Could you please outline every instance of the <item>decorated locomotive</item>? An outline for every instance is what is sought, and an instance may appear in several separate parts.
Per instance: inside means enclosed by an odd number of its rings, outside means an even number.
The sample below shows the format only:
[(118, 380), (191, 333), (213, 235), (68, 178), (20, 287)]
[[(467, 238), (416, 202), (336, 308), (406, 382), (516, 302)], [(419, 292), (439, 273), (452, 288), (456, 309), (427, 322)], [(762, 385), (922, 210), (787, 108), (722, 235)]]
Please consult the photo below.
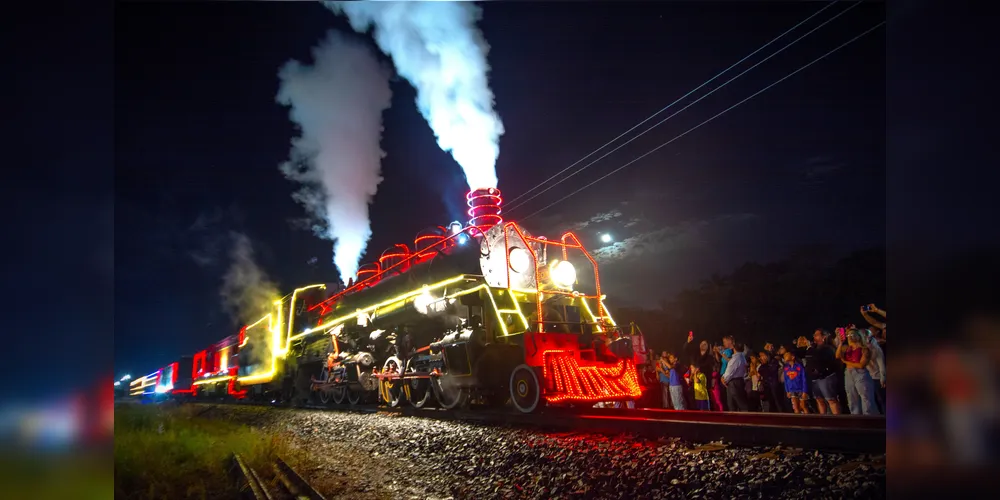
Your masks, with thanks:
[[(403, 404), (457, 408), (476, 402), (492, 408), (510, 404), (521, 412), (531, 412), (547, 404), (585, 404), (637, 400), (642, 394), (630, 337), (622, 332), (606, 309), (597, 263), (572, 232), (555, 239), (534, 236), (515, 222), (502, 221), (500, 191), (493, 188), (471, 191), (467, 196), (470, 221), (422, 230), (410, 245), (398, 244), (382, 253), (378, 261), (360, 267), (356, 278), (346, 285), (318, 284), (303, 287), (274, 302), (270, 313), (183, 363), (170, 365), (173, 384), (166, 392), (197, 397), (224, 397), (305, 404), (355, 404), (379, 402), (393, 407)], [(176, 374), (189, 368), (191, 374), (178, 384)], [(157, 392), (166, 369), (157, 372)]]

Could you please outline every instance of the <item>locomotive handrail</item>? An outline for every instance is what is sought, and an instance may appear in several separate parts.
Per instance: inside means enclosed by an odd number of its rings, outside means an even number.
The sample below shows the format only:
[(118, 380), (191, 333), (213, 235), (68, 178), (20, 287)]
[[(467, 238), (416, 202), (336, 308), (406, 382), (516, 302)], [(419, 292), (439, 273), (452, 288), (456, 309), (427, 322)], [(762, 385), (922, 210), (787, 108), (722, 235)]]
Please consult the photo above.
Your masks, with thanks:
[(413, 253), (398, 263), (388, 268), (379, 270), (380, 272), (363, 280), (358, 282), (342, 291), (308, 308), (309, 311), (322, 307), (335, 302), (348, 293), (364, 288), (370, 282), (376, 282), (380, 280), (382, 276), (397, 268), (409, 263), (413, 260), (419, 258), (421, 254), (425, 254), (433, 250), (442, 250), (448, 246), (447, 243), (472, 230), (479, 230), (479, 226), (472, 226), (470, 225), (455, 233), (429, 246), (420, 252)]
[[(559, 241), (555, 241), (544, 238), (526, 236), (515, 222), (508, 222), (503, 225), (505, 250), (509, 259), (510, 246), (508, 228), (512, 227), (524, 244), (534, 263), (536, 294), (550, 294), (572, 297), (595, 298), (597, 303), (598, 313), (594, 318), (601, 318), (605, 317), (597, 262), (586, 250), (574, 233), (568, 231), (562, 235)], [(596, 292), (593, 296), (574, 291), (566, 291), (554, 289), (541, 290), (541, 281), (538, 278), (538, 259), (529, 242), (544, 245), (553, 245), (561, 248), (563, 260), (568, 261), (568, 252), (570, 248), (579, 249), (591, 263), (594, 271)], [(536, 311), (537, 317), (536, 324), (539, 330), (543, 330), (543, 321), (542, 302), (536, 296)], [(510, 266), (507, 265), (507, 283), (510, 284)], [(566, 241), (572, 239), (571, 243)], [(586, 306), (589, 312), (589, 306)]]

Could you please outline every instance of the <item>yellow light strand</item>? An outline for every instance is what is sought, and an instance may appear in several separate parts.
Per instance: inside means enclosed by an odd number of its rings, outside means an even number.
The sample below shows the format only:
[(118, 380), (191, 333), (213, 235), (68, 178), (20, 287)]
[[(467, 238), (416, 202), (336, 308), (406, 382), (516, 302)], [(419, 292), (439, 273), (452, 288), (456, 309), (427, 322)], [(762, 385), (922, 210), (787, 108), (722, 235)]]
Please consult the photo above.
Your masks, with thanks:
[(324, 331), (356, 317), (362, 313), (367, 313), (421, 294), (426, 289), (434, 290), (469, 278), (464, 274), (440, 282), (405, 293), (381, 303), (370, 306), (345, 316), (339, 317), (291, 337), (290, 340), (294, 340), (318, 331)]
[[(261, 380), (270, 381), (273, 377), (276, 371), (275, 354), (272, 343), (271, 356), (271, 364), (270, 369), (266, 372), (258, 374), (253, 374), (242, 377), (238, 377), (237, 380), (242, 383), (247, 382), (254, 382)], [(268, 331), (272, 333), (272, 341), (274, 336), (273, 313), (269, 313), (257, 321), (252, 324), (247, 326), (245, 330), (245, 339), (249, 339), (249, 332), (266, 320), (268, 323), (267, 327)]]
[(291, 342), (294, 322), (295, 304), (298, 293), (310, 289), (319, 287), (325, 289), (325, 284), (315, 284), (299, 288), (293, 291), (289, 307), (289, 315), (286, 338), (286, 342), (282, 354), (285, 354), (289, 351)]

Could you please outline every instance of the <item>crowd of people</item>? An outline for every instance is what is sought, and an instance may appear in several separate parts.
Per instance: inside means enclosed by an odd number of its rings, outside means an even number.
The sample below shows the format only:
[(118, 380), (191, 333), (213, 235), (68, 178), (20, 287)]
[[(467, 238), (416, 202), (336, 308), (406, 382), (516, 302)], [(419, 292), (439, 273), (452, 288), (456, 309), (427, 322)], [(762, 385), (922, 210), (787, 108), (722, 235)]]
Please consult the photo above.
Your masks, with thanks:
[(660, 406), (677, 410), (730, 411), (753, 411), (834, 414), (848, 413), (870, 415), (885, 414), (886, 403), (885, 380), (886, 323), (884, 310), (870, 304), (861, 308), (861, 314), (869, 326), (864, 328), (852, 324), (829, 331), (822, 328), (814, 330), (811, 340), (804, 335), (786, 344), (766, 343), (760, 351), (753, 351), (738, 337), (724, 336), (721, 345), (714, 345), (707, 340), (696, 341), (692, 331), (683, 347), (675, 352), (664, 351), (647, 365), (642, 374), (647, 387), (660, 387), (660, 391), (646, 390), (651, 399), (646, 401), (646, 406)]

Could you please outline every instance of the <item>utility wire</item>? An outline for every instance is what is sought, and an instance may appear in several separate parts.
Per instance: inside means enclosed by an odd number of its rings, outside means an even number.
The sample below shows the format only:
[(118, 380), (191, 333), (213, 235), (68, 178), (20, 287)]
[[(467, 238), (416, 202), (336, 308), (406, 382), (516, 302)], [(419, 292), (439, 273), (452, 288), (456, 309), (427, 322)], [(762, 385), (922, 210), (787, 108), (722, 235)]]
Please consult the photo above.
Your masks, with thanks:
[(578, 193), (600, 182), (608, 177), (666, 146), (744, 103), (785, 80), (818, 62), (884, 25), (886, 21), (883, 21), (856, 36), (824, 54), (742, 100), (664, 143), (582, 187), (539, 210), (519, 219), (525, 220), (544, 211)]
[(693, 93), (707, 85), (740, 64), (789, 33), (793, 31), (816, 16), (832, 6), (840, 0), (834, 0), (819, 10), (763, 45), (743, 58), (704, 82), (700, 85), (635, 125), (621, 134), (577, 161), (538, 184), (527, 191), (508, 201), (508, 203), (514, 202), (538, 188), (616, 141), (668, 109)]
[[(599, 161), (637, 139), (697, 103), (711, 95), (760, 65), (797, 43), (817, 30), (828, 24), (855, 7), (861, 3), (860, 1), (853, 4), (814, 28), (771, 54), (738, 74), (702, 96), (672, 114), (661, 120), (647, 129), (598, 158), (579, 168), (557, 182), (547, 187), (541, 191), (522, 201), (511, 206), (507, 207), (508, 212), (522, 205), (546, 192), (585, 170)], [(696, 90), (702, 87), (727, 71), (728, 69), (698, 87), (668, 106), (668, 108)], [(821, 12), (833, 4), (831, 3), (802, 22), (800, 25)], [(758, 51), (769, 45), (788, 32), (787, 31), (762, 47)], [(664, 110), (661, 110), (648, 118), (639, 124), (643, 123)], [(556, 174), (557, 176), (571, 167), (566, 167), (568, 168)], [(529, 192), (541, 186), (541, 184), (532, 188)], [(519, 197), (508, 202), (508, 205), (519, 198)], [(551, 178), (543, 182), (548, 182)], [(601, 147), (600, 150), (607, 145)]]

